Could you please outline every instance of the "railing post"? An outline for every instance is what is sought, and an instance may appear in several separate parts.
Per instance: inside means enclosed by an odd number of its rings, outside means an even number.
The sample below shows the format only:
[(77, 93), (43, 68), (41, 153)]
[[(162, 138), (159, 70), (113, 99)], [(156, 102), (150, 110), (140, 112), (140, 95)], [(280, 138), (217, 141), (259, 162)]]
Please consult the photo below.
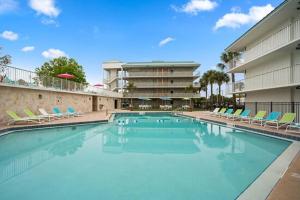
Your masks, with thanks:
[(273, 102), (271, 100), (270, 105), (270, 112), (274, 111), (273, 110)]
[(257, 110), (258, 104), (259, 103), (255, 102), (255, 113), (257, 113)]

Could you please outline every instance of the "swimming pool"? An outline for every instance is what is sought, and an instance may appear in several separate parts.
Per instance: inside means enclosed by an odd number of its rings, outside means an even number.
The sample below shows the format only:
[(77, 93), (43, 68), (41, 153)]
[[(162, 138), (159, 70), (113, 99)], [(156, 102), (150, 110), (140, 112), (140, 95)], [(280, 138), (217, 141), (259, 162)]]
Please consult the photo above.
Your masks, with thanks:
[(112, 123), (93, 124), (51, 128), (18, 131), (0, 137), (0, 188), (1, 200), (12, 199), (111, 199), (201, 199), (235, 199), (289, 146), (290, 142), (260, 135), (211, 123), (173, 115), (168, 113), (149, 113), (144, 115), (134, 114), (116, 114)]

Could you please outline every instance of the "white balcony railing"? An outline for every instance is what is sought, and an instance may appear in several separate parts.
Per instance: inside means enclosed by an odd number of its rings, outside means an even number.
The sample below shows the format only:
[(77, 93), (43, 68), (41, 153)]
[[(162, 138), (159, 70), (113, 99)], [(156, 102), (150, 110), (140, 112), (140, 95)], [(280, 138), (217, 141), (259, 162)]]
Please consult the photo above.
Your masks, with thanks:
[(200, 76), (196, 73), (197, 74), (193, 74), (192, 72), (160, 72), (148, 72), (144, 71), (146, 72), (127, 72), (129, 73), (125, 76), (124, 76), (125, 78), (136, 77), (185, 77), (185, 76), (189, 77), (196, 76)]
[(154, 98), (166, 97), (175, 98), (191, 98), (200, 97), (200, 94), (186, 93), (136, 93), (126, 94), (125, 92), (124, 96), (130, 98), (143, 98), (141, 97)]
[(0, 73), (0, 85), (4, 85), (19, 86), (35, 89), (45, 89), (65, 91), (74, 92), (85, 93), (89, 93), (106, 96), (113, 97), (121, 97), (121, 94), (87, 84), (83, 84), (79, 83), (69, 80), (53, 77), (47, 76), (39, 76), (34, 72), (13, 67), (5, 67)]
[(242, 61), (235, 61), (232, 66), (233, 68), (238, 67), (244, 64), (263, 56), (290, 43), (291, 42), (300, 39), (300, 19), (298, 19), (274, 32), (268, 36), (259, 41), (253, 46), (249, 45), (247, 50), (241, 53)]
[(233, 91), (231, 92), (239, 92), (255, 90), (274, 88), (284, 86), (282, 87), (287, 86), (295, 84), (300, 83), (300, 66), (299, 64), (292, 67), (286, 67), (269, 72), (268, 72), (258, 75), (251, 77), (249, 77), (243, 80), (235, 82), (232, 86), (231, 90)]

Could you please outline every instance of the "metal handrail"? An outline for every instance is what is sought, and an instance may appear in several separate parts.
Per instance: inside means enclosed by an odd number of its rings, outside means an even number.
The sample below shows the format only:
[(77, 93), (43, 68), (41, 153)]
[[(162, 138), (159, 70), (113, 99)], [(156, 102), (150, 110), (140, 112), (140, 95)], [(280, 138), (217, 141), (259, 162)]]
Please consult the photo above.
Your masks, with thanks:
[(40, 76), (35, 72), (14, 67), (10, 66), (4, 67), (4, 71), (0, 73), (1, 78), (0, 80), (0, 84), (19, 86), (31, 88), (37, 88), (57, 90), (64, 91), (77, 92), (97, 94), (102, 95), (116, 97), (121, 97), (121, 94), (107, 90), (103, 88), (96, 87), (88, 84), (84, 84), (68, 80), (55, 77), (45, 76)]

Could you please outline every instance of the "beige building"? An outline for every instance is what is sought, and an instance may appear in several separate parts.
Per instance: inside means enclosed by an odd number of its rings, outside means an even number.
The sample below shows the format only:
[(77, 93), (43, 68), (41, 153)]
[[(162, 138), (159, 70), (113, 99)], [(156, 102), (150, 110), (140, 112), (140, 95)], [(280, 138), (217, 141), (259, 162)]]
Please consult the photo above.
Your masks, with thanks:
[(227, 47), (226, 51), (231, 52), (238, 52), (242, 55), (232, 62), (230, 66), (229, 73), (240, 73), (244, 74), (244, 80), (239, 81), (232, 85), (232, 93), (246, 93), (245, 102), (300, 102), (300, 0), (286, 0), (268, 15), (235, 41), (231, 45)]
[[(163, 104), (170, 104), (176, 107), (186, 104), (189, 99), (201, 97), (193, 92), (187, 89), (191, 85), (197, 87), (194, 82), (199, 76), (195, 71), (200, 65), (197, 63), (190, 61), (168, 62), (163, 61), (141, 62), (132, 62), (124, 63), (116, 61), (102, 63), (105, 74), (104, 81), (108, 88), (114, 91), (118, 91), (123, 93), (125, 99), (133, 98), (134, 108), (146, 102), (154, 107), (158, 107)], [(133, 83), (135, 87), (129, 94), (125, 89), (127, 83)]]

